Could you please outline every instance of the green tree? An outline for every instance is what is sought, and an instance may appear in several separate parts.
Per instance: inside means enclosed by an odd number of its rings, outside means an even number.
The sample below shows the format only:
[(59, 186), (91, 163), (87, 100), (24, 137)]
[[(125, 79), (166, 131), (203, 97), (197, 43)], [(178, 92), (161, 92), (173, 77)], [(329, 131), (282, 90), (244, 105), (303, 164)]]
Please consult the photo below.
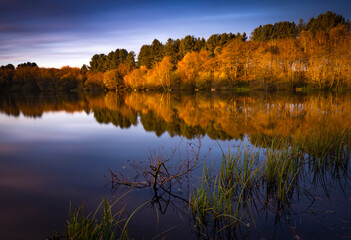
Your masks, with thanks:
[(302, 18), (301, 17), (297, 26), (298, 35), (299, 34), (305, 29), (306, 24)]
[[(107, 58), (105, 54), (95, 54), (92, 58), (90, 62), (90, 70), (94, 72), (103, 72), (107, 70), (106, 59)], [(112, 53), (110, 56), (111, 57)]]
[(263, 26), (261, 25), (257, 28), (255, 28), (251, 34), (251, 35), (250, 39), (254, 41), (268, 41), (272, 39), (281, 39), (292, 38), (296, 38), (298, 34), (298, 31), (295, 23), (294, 22), (282, 21), (284, 22), (280, 22), (273, 24), (275, 25), (269, 24), (267, 24)]
[(199, 52), (202, 50), (206, 49), (206, 40), (204, 38), (200, 38), (200, 37), (196, 39), (195, 42), (194, 51)]
[(80, 70), (81, 70), (81, 73), (84, 74), (88, 71), (88, 66), (85, 64), (83, 64)]
[(132, 52), (129, 52), (125, 61), (125, 63), (131, 67), (135, 67), (135, 55), (134, 51), (130, 51)]
[(173, 65), (177, 65), (176, 64), (178, 60), (179, 46), (179, 38), (178, 40), (174, 40), (170, 38), (169, 38), (163, 48), (163, 55), (165, 56), (169, 56), (171, 59), (171, 63), (172, 61)]
[(153, 64), (153, 54), (152, 47), (149, 45), (143, 45), (140, 50), (138, 57), (138, 67), (142, 66), (146, 66), (148, 69), (152, 68)]
[(163, 45), (159, 40), (155, 39), (154, 39), (151, 45), (152, 50), (153, 62), (153, 66), (156, 62), (160, 62), (163, 58)]
[(17, 68), (26, 67), (36, 67), (37, 69), (38, 65), (34, 62), (28, 62), (26, 63), (22, 63), (17, 65)]
[(348, 26), (349, 29), (350, 27), (348, 23), (343, 16), (330, 11), (327, 12), (323, 14), (319, 14), (317, 18), (311, 18), (307, 23), (304, 30), (309, 30), (314, 34), (315, 34), (319, 31), (323, 31), (328, 32), (333, 28), (340, 24), (340, 25), (344, 25)]
[(194, 51), (195, 47), (195, 42), (196, 40), (194, 36), (187, 35), (187, 36), (180, 40), (179, 52), (180, 58), (182, 58), (188, 53)]
[(0, 84), (1, 90), (11, 87), (14, 73), (14, 66), (12, 64), (8, 64), (8, 65), (0, 67)]
[(0, 68), (0, 69), (13, 70), (15, 69), (14, 65), (10, 64), (5, 65), (7, 66), (2, 65)]

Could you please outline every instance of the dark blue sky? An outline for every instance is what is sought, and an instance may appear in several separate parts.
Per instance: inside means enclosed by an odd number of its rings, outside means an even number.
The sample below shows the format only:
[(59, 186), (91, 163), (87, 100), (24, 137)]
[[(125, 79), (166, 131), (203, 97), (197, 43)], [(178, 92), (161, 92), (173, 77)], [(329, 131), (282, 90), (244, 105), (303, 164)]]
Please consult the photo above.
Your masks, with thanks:
[(88, 63), (94, 53), (106, 53), (117, 48), (125, 48), (129, 51), (134, 50), (137, 54), (142, 44), (150, 44), (155, 37), (164, 43), (169, 38), (180, 38), (189, 34), (198, 37), (208, 38), (211, 34), (227, 32), (245, 32), (249, 35), (253, 29), (261, 24), (273, 23), (279, 21), (297, 21), (302, 17), (305, 21), (329, 10), (341, 14), (347, 19), (351, 19), (351, 1), (347, 0), (279, 1), (238, 0), (226, 1), (211, 1), (207, 0), (197, 1), (184, 0), (170, 1), (110, 0), (106, 1), (88, 0), (84, 1), (78, 0), (0, 0), (0, 66), (11, 62), (15, 65), (22, 62), (33, 61), (43, 67), (80, 66)]

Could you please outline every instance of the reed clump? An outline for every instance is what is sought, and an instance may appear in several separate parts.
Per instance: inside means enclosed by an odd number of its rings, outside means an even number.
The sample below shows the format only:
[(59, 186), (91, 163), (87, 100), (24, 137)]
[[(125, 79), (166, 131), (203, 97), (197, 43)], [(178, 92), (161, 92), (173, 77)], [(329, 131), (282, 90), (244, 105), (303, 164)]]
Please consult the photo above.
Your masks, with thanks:
[(292, 198), (293, 190), (295, 186), (298, 186), (299, 176), (305, 163), (306, 155), (300, 150), (299, 146), (295, 144), (291, 144), (289, 140), (274, 140), (272, 145), (265, 146), (265, 160), (263, 164), (263, 170), (260, 177), (265, 186), (267, 192), (267, 196), (271, 199), (278, 199), (277, 203), (286, 202), (287, 198)]
[(61, 237), (55, 232), (52, 237), (48, 237), (48, 240), (60, 240), (64, 239), (71, 240), (106, 240), (129, 239), (127, 228), (128, 224), (133, 216), (137, 211), (149, 202), (144, 203), (137, 208), (127, 217), (125, 218), (124, 207), (120, 208), (117, 212), (113, 211), (115, 205), (118, 204), (119, 200), (131, 191), (129, 191), (121, 196), (115, 201), (111, 203), (104, 198), (93, 214), (92, 212), (85, 216), (84, 209), (84, 202), (77, 208), (69, 210), (69, 218), (65, 226), (65, 232)]
[[(199, 232), (206, 235), (220, 234), (224, 230), (226, 235), (238, 226), (249, 226), (256, 223), (254, 217), (258, 209), (258, 204), (265, 205), (266, 201), (284, 202), (288, 201), (294, 192), (293, 190), (296, 186), (305, 160), (305, 155), (299, 150), (298, 146), (291, 146), (289, 142), (285, 140), (277, 141), (258, 147), (254, 145), (243, 144), (227, 154), (222, 156), (222, 162), (218, 172), (215, 176), (211, 174), (213, 170), (205, 166), (200, 186), (193, 193), (190, 197), (190, 210), (195, 220)], [(265, 193), (264, 197), (261, 196)]]
[(290, 206), (294, 200), (294, 194), (298, 195), (302, 192), (311, 197), (300, 182), (304, 182), (306, 177), (322, 171), (331, 171), (331, 176), (340, 174), (340, 170), (348, 170), (345, 166), (349, 164), (351, 144), (351, 130), (344, 129), (340, 131), (333, 129), (311, 133), (303, 138), (291, 139), (276, 139), (260, 142), (260, 146), (256, 144), (242, 144), (227, 154), (222, 153), (222, 162), (216, 175), (211, 167), (204, 166), (201, 184), (190, 196), (189, 209), (195, 221), (198, 232), (210, 238), (225, 231), (225, 235), (232, 234), (237, 227), (255, 225), (255, 216), (264, 208), (272, 210), (278, 216), (284, 214), (284, 210)]
[[(230, 229), (239, 223), (248, 224), (250, 220), (254, 221), (253, 217), (251, 200), (253, 200), (255, 189), (258, 183), (259, 178), (257, 177), (260, 173), (262, 166), (259, 161), (259, 157), (260, 149), (253, 149), (250, 151), (247, 147), (241, 148), (239, 147), (235, 153), (230, 152), (226, 155), (222, 155), (222, 163), (218, 175), (212, 176), (212, 169), (204, 166), (202, 181), (200, 185), (190, 197), (190, 210), (196, 222), (196, 226), (198, 231), (208, 236), (213, 234), (213, 230), (219, 234), (226, 229), (225, 233), (232, 232)], [(207, 231), (210, 224), (213, 229), (210, 233)]]
[(324, 129), (320, 131), (315, 131), (305, 135), (298, 139), (298, 146), (305, 152), (309, 155), (309, 163), (314, 165), (315, 168), (319, 169), (329, 167), (332, 165), (337, 164), (344, 160), (350, 154), (351, 146), (351, 129), (341, 129), (337, 127), (331, 127), (333, 128)]
[[(329, 196), (329, 191), (327, 185), (329, 183), (333, 180), (337, 181), (342, 189), (346, 188), (347, 179), (349, 179), (350, 175), (351, 140), (351, 129), (339, 128), (339, 126), (335, 126), (331, 128), (325, 128), (323, 131), (313, 132), (298, 139), (298, 145), (308, 156), (306, 163), (306, 168), (308, 168), (309, 173), (312, 177), (311, 181), (315, 185), (321, 185), (326, 195)], [(345, 181), (341, 183), (340, 178), (345, 179)]]

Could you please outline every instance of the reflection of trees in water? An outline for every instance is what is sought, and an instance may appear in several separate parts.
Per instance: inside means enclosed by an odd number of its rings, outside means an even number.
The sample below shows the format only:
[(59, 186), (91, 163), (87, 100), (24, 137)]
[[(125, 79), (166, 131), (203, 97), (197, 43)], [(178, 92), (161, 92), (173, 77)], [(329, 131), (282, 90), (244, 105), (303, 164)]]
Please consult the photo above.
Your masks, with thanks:
[(0, 98), (0, 111), (10, 116), (19, 116), (21, 112), (25, 117), (41, 117), (44, 112), (57, 111), (62, 111), (71, 112), (82, 111), (84, 108), (85, 102), (82, 94), (68, 94), (59, 92), (55, 94), (40, 94), (30, 93), (24, 94), (17, 92), (9, 94), (3, 95)]
[(201, 127), (197, 126), (194, 127), (186, 125), (181, 119), (174, 118), (171, 122), (167, 122), (162, 118), (157, 115), (154, 111), (150, 111), (146, 114), (140, 113), (140, 121), (143, 125), (144, 129), (147, 131), (154, 131), (157, 136), (161, 136), (166, 131), (172, 136), (178, 135), (179, 136), (183, 136), (189, 139), (193, 139), (197, 136), (203, 136), (205, 135), (205, 131)]
[(39, 94), (25, 95), (18, 93), (5, 95), (0, 98), (0, 111), (12, 116), (17, 116), (21, 113), (26, 116), (33, 117), (40, 117), (46, 111), (61, 111), (74, 112), (83, 110), (88, 113), (92, 112), (99, 123), (110, 123), (123, 128), (127, 128), (138, 123), (138, 118), (146, 131), (153, 131), (158, 137), (167, 131), (170, 136), (184, 136), (190, 139), (200, 136), (206, 135), (213, 139), (229, 140), (234, 139), (242, 139), (244, 135), (250, 135), (254, 142), (259, 141), (259, 138), (298, 138), (315, 131), (328, 128), (332, 126), (339, 126), (343, 128), (351, 128), (351, 122), (346, 120), (351, 118), (351, 97), (346, 94), (328, 94), (322, 93), (311, 95), (296, 95), (284, 93), (269, 93), (262, 92), (243, 95), (234, 95), (226, 92), (216, 93), (208, 93), (188, 94), (184, 92), (168, 93), (151, 92), (147, 93), (132, 93), (118, 94), (114, 92), (103, 93), (91, 92), (69, 94), (59, 93), (52, 95)]
[(135, 113), (134, 116), (123, 116), (120, 111), (115, 111), (107, 109), (95, 109), (94, 111), (93, 109), (94, 116), (97, 122), (101, 124), (105, 124), (112, 123), (114, 126), (122, 128), (129, 128), (133, 125), (137, 125), (137, 116)]
[(165, 120), (159, 117), (152, 111), (148, 111), (147, 113), (140, 113), (140, 121), (142, 124), (145, 130), (150, 132), (151, 131), (156, 132), (154, 133), (158, 136), (160, 136), (165, 132), (167, 123), (166, 122)]

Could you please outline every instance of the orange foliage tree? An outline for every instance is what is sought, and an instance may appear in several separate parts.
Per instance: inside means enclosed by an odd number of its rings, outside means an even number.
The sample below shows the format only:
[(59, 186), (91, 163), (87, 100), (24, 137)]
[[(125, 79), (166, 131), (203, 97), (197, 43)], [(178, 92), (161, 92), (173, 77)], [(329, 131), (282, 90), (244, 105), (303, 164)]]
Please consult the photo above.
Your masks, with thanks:
[(98, 73), (92, 72), (88, 72), (86, 76), (87, 78), (84, 84), (84, 89), (90, 91), (100, 91), (104, 89), (104, 81), (103, 83), (104, 78), (104, 74), (101, 72), (96, 72)]
[(147, 81), (146, 77), (148, 70), (145, 66), (141, 66), (139, 69), (135, 69), (129, 73), (129, 74), (124, 77), (124, 82), (127, 87), (134, 88), (132, 89), (140, 88), (144, 89), (147, 85)]
[(173, 64), (171, 60), (171, 57), (167, 56), (166, 55), (161, 62), (157, 62), (155, 66), (152, 70), (149, 71), (148, 78), (148, 83), (153, 86), (165, 88), (169, 88), (171, 85), (171, 76), (173, 68)]
[(203, 50), (199, 53), (195, 52), (191, 52), (187, 53), (184, 57), (178, 64), (178, 68), (177, 72), (181, 78), (183, 84), (189, 87), (196, 88), (204, 86), (204, 84), (211, 82), (213, 73), (213, 69), (214, 63), (213, 58), (211, 58), (208, 51)]

